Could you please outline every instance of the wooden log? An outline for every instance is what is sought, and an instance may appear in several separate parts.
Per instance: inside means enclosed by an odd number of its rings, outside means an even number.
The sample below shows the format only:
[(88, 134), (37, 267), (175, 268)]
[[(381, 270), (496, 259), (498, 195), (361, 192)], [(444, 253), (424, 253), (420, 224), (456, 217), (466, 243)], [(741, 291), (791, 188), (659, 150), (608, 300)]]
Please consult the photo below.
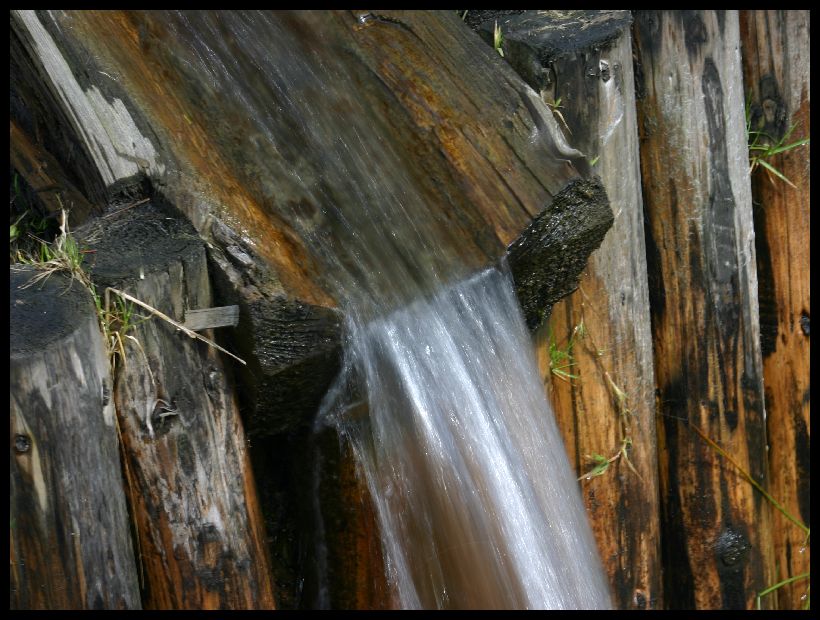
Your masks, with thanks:
[(707, 437), (766, 487), (766, 443), (752, 215), (739, 44), (738, 14), (733, 11), (638, 11), (635, 20), (639, 98), (638, 105), (650, 299), (658, 397), (664, 587), (667, 608), (743, 609), (755, 605), (755, 593), (772, 583), (770, 507), (732, 463), (699, 435)]
[[(550, 327), (536, 331), (537, 356), (570, 457), (580, 477), (587, 509), (618, 609), (662, 609), (659, 501), (657, 487), (657, 448), (655, 426), (654, 378), (645, 255), (629, 13), (625, 11), (526, 11), (508, 15), (491, 15), (477, 26), (489, 43), (496, 25), (502, 30), (504, 56), (548, 104), (561, 101), (555, 112), (573, 146), (585, 154), (603, 183), (615, 214), (614, 224), (582, 274), (579, 289), (555, 305)], [(550, 371), (550, 339), (561, 349), (573, 342), (572, 359), (556, 363), (557, 375)], [(592, 453), (616, 458), (603, 476), (584, 478), (593, 468)]]
[[(349, 442), (341, 439), (334, 428), (322, 428), (313, 439), (312, 463), (314, 471), (317, 531), (322, 533), (322, 543), (316, 553), (316, 571), (321, 592), (317, 592), (316, 601), (330, 609), (395, 609), (398, 603), (397, 593), (388, 584), (382, 551), (380, 531), (374, 507), (367, 487), (356, 471), (357, 466)], [(363, 403), (361, 414), (350, 412), (354, 415), (367, 415), (367, 406)]]
[(10, 157), (12, 166), (23, 176), (51, 215), (58, 215), (62, 209), (70, 209), (76, 221), (82, 221), (92, 212), (93, 207), (81, 192), (77, 189), (64, 171), (56, 158), (35, 143), (14, 120), (10, 120)]
[[(143, 600), (146, 609), (270, 609), (275, 606), (261, 514), (229, 365), (213, 347), (188, 337), (157, 317), (140, 323), (136, 316), (149, 314), (136, 306), (133, 329), (124, 342), (127, 355), (118, 364), (114, 394), (128, 466), (131, 508), (137, 525), (141, 564), (145, 577)], [(192, 227), (169, 210), (152, 202), (127, 211), (115, 218), (97, 220), (76, 231), (79, 240), (92, 248), (90, 273), (100, 291), (110, 286), (123, 290), (177, 321), (190, 309), (213, 305), (204, 247)]]
[[(342, 207), (344, 219), (368, 222), (356, 209), (405, 192), (394, 180), (402, 176), (417, 195), (415, 219), (443, 240), (437, 249), (454, 261), (446, 270), (470, 270), (496, 262), (522, 231), (586, 165), (566, 144), (547, 108), (493, 50), (486, 48), (452, 13), (343, 11), (249, 16), (245, 13), (51, 12), (16, 11), (11, 15), (17, 65), (26, 64), (74, 133), (82, 154), (80, 175), (112, 191), (145, 177), (190, 218), (197, 230), (211, 242), (210, 255), (221, 271), (218, 290), (227, 301), (241, 306), (240, 333), (253, 335), (255, 403), (249, 408), (250, 432), (267, 434), (287, 431), (314, 411), (336, 369), (339, 315), (315, 258), (307, 251), (309, 231), (331, 231), (345, 248), (347, 232), (327, 216), (331, 204)], [(362, 143), (369, 165), (354, 165), (358, 151), (338, 147)], [(272, 65), (262, 75), (258, 64), (270, 58), (289, 58)], [(336, 171), (325, 153), (337, 153), (331, 160), (347, 164)], [(261, 41), (277, 48), (276, 53), (255, 48)], [(304, 81), (311, 72), (326, 81)], [(290, 80), (288, 89), (279, 89), (277, 80)], [(325, 95), (313, 96), (321, 83)], [(231, 30), (244, 35), (224, 37)]]
[(91, 295), (82, 285), (61, 274), (23, 289), (38, 272), (31, 267), (13, 266), (10, 275), (10, 533), (10, 608), (15, 609), (140, 609), (140, 596), (122, 478), (108, 361)]
[[(767, 162), (781, 172), (793, 185), (776, 177), (760, 166), (753, 174), (752, 183), (766, 414), (769, 452), (769, 491), (794, 516), (808, 526), (810, 521), (810, 153), (808, 144), (769, 158)], [(750, 107), (752, 130), (766, 132), (770, 145), (776, 145), (793, 128), (784, 145), (798, 142), (810, 136), (810, 52), (809, 11), (740, 11), (740, 20), (744, 81)], [(807, 573), (810, 569), (810, 550), (806, 542), (807, 534), (776, 510), (773, 514), (773, 531), (777, 571), (775, 581)], [(804, 580), (784, 587), (774, 594), (779, 609), (800, 609), (805, 605), (809, 582)]]

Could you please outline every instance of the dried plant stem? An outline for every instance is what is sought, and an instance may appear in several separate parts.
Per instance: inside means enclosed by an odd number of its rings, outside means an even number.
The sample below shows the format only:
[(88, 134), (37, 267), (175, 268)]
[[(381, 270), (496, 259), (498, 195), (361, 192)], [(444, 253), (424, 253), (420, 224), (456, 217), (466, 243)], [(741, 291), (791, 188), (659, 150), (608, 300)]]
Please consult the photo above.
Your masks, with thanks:
[(246, 365), (245, 361), (212, 341), (187, 328), (183, 325), (172, 319), (163, 313), (140, 300), (124, 292), (112, 287), (106, 288), (106, 296), (108, 296), (109, 291), (114, 293), (126, 300), (136, 304), (147, 310), (152, 314), (167, 322), (190, 337), (196, 339), (200, 340), (232, 357), (244, 365)]

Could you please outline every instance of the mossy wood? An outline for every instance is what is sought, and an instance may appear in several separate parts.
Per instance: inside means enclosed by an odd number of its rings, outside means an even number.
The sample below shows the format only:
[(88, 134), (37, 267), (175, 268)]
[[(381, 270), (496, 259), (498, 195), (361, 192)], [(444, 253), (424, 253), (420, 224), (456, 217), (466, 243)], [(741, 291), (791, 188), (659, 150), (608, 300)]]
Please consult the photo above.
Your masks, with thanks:
[[(555, 104), (554, 113), (574, 147), (584, 153), (606, 188), (615, 217), (612, 227), (582, 275), (579, 289), (555, 305), (550, 323), (536, 332), (537, 355), (567, 449), (581, 482), (590, 519), (618, 608), (662, 609), (660, 538), (655, 420), (654, 379), (647, 282), (629, 13), (625, 11), (528, 11), (490, 16), (475, 26), (488, 43), (496, 23), (503, 33), (505, 58), (546, 102)], [(582, 478), (595, 466), (590, 454), (615, 457), (627, 437), (632, 442), (626, 453), (635, 471), (620, 456), (602, 477)], [(550, 372), (550, 337), (560, 349), (573, 342), (571, 365), (562, 369), (574, 378)], [(575, 332), (576, 326), (583, 326), (584, 332)]]
[[(794, 186), (768, 173), (761, 166), (753, 173), (752, 182), (766, 413), (769, 453), (769, 491), (794, 516), (810, 526), (810, 148), (805, 145), (772, 157), (768, 162), (783, 174)], [(741, 39), (745, 88), (750, 105), (752, 130), (766, 132), (769, 143), (776, 144), (793, 128), (785, 144), (798, 142), (810, 136), (810, 19), (808, 11), (740, 11)], [(773, 534), (778, 572), (775, 582), (810, 571), (810, 552), (805, 533), (778, 512), (773, 512)], [(805, 580), (783, 588), (771, 596), (778, 599), (777, 609), (803, 609), (809, 582)]]
[(139, 609), (140, 595), (124, 490), (108, 361), (92, 298), (83, 285), (62, 274), (53, 274), (46, 280), (23, 289), (40, 271), (17, 265), (10, 269), (10, 609)]
[[(273, 609), (274, 597), (262, 519), (230, 367), (213, 347), (188, 337), (160, 318), (140, 319), (151, 313), (133, 305), (132, 329), (124, 335), (125, 358), (118, 361), (113, 395), (124, 445), (127, 490), (137, 531), (139, 558), (144, 577), (143, 602), (146, 609)], [(204, 245), (190, 225), (172, 212), (149, 203), (108, 218), (95, 220), (75, 232), (80, 243), (94, 250), (85, 265), (101, 295), (107, 286), (124, 291), (181, 323), (187, 310), (211, 307), (212, 299)], [(109, 292), (111, 305), (118, 299)], [(212, 330), (202, 334), (213, 339)]]
[(693, 425), (727, 452), (765, 488), (768, 480), (754, 238), (742, 81), (738, 14), (734, 11), (637, 11), (633, 32), (636, 44), (638, 107), (650, 301), (658, 398), (658, 441), (665, 606), (671, 608), (741, 609), (754, 607), (756, 593), (774, 582), (772, 569), (770, 506), (730, 463), (692, 429)]

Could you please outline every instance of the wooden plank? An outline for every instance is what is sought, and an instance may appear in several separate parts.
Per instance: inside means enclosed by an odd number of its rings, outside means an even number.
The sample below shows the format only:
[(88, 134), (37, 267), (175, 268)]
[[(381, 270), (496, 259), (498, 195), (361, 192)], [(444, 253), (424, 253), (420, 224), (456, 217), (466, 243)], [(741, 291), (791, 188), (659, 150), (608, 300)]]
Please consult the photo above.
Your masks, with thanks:
[(190, 310), (186, 311), (185, 316), (184, 326), (193, 331), (198, 331), (206, 329), (230, 326), (237, 326), (239, 319), (239, 305), (230, 305), (232, 306), (217, 307), (204, 309)]
[(82, 285), (61, 274), (54, 274), (46, 281), (21, 289), (39, 272), (17, 265), (10, 270), (10, 478), (10, 608), (15, 609), (133, 609), (141, 606), (120, 462), (108, 360), (91, 295)]
[[(497, 22), (503, 33), (505, 56), (547, 103), (561, 102), (554, 115), (564, 125), (568, 140), (588, 157), (607, 192), (616, 219), (582, 275), (578, 291), (554, 305), (551, 328), (536, 332), (536, 347), (541, 369), (550, 386), (550, 398), (571, 459), (581, 480), (585, 502), (604, 565), (609, 577), (617, 609), (651, 609), (663, 607), (662, 597), (653, 364), (646, 271), (629, 12), (623, 11), (526, 11), (518, 15), (497, 17), (482, 27), (485, 39)], [(551, 373), (549, 365), (550, 334), (559, 347), (574, 339), (572, 366), (560, 369), (578, 378), (570, 379)], [(633, 468), (620, 456), (604, 475), (587, 479), (583, 475), (593, 469), (590, 454), (614, 458), (624, 445)], [(581, 324), (587, 336), (574, 331)]]
[[(144, 312), (135, 306), (134, 327), (125, 341), (126, 359), (118, 364), (114, 394), (130, 481), (130, 500), (138, 534), (141, 564), (145, 575), (143, 606), (154, 609), (273, 609), (274, 596), (262, 518), (232, 377), (226, 358), (213, 347), (184, 335), (174, 326), (156, 317), (143, 322), (136, 318)], [(177, 321), (189, 306), (208, 309), (213, 303), (203, 244), (189, 224), (150, 203), (109, 219), (100, 219), (76, 231), (77, 238), (94, 246), (93, 263), (87, 266), (99, 290), (115, 286)]]
[(660, 477), (665, 600), (669, 608), (728, 609), (752, 608), (756, 592), (772, 583), (770, 506), (723, 456), (699, 436), (698, 430), (715, 442), (763, 486), (767, 485), (766, 445), (754, 243), (737, 13), (733, 11), (638, 11), (635, 19), (636, 63), (640, 70), (638, 112), (641, 146), (641, 167), (646, 219), (647, 256), (656, 378), (658, 390)]
[[(767, 161), (793, 183), (794, 187), (770, 174), (761, 165), (753, 174), (752, 181), (766, 412), (769, 452), (769, 491), (793, 516), (810, 525), (810, 155), (809, 144), (772, 157)], [(798, 142), (810, 136), (810, 17), (808, 11), (761, 10), (740, 12), (742, 52), (745, 86), (750, 106), (753, 129), (767, 133), (775, 145), (794, 126), (784, 145)], [(810, 549), (806, 542), (806, 533), (778, 512), (773, 512), (773, 530), (777, 569), (775, 581), (807, 573), (810, 569)], [(775, 595), (778, 609), (802, 609), (810, 581), (803, 580), (780, 589)]]

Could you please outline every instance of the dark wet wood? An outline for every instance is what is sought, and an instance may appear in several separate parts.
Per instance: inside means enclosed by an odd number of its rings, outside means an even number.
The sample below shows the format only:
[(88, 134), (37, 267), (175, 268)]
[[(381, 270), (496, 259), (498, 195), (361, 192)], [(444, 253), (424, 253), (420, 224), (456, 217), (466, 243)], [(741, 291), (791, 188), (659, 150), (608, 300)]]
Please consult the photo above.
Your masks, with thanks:
[(674, 608), (744, 609), (754, 607), (756, 592), (774, 583), (772, 570), (770, 506), (725, 458), (699, 436), (693, 425), (717, 444), (763, 485), (767, 484), (762, 365), (757, 306), (757, 283), (744, 111), (738, 16), (734, 11), (638, 11), (635, 19), (638, 107), (649, 285), (659, 415), (658, 428), (665, 607)]
[(10, 119), (10, 162), (13, 168), (19, 172), (31, 187), (51, 215), (58, 215), (62, 208), (70, 211), (74, 222), (84, 220), (93, 210), (92, 206), (82, 193), (77, 189), (63, 170), (59, 162), (47, 151), (37, 145), (18, 123)]
[[(767, 160), (793, 183), (794, 187), (759, 168), (752, 177), (762, 350), (769, 451), (769, 492), (807, 526), (810, 522), (810, 147), (805, 145)], [(810, 17), (808, 11), (741, 11), (740, 18), (745, 89), (750, 102), (753, 128), (768, 133), (776, 143), (794, 125), (786, 145), (810, 136)], [(773, 534), (778, 572), (776, 581), (808, 572), (810, 568), (810, 552), (805, 533), (778, 512), (773, 512)], [(783, 588), (771, 596), (776, 597), (778, 609), (803, 609), (809, 581), (805, 580)]]
[[(624, 11), (526, 11), (520, 14), (495, 16), (478, 27), (488, 41), (496, 22), (503, 32), (505, 58), (547, 102), (561, 101), (555, 114), (573, 146), (584, 153), (603, 182), (614, 212), (614, 224), (584, 271), (577, 291), (555, 304), (550, 326), (536, 331), (537, 356), (569, 454), (580, 478), (590, 520), (609, 579), (617, 609), (651, 609), (663, 607), (660, 556), (660, 522), (657, 485), (657, 450), (655, 426), (654, 378), (645, 256), (629, 13)], [(570, 380), (550, 372), (550, 335), (560, 348), (574, 339), (573, 365), (559, 370), (578, 377)], [(631, 443), (627, 453), (634, 470), (620, 456), (603, 476), (583, 480), (583, 475), (594, 467), (589, 455), (615, 456), (627, 438)], [(581, 324), (587, 336), (574, 331)]]
[(12, 327), (10, 353), (10, 605), (11, 609), (140, 609), (140, 596), (124, 491), (108, 362), (91, 294), (80, 284), (61, 274), (54, 274), (46, 281), (21, 290), (38, 272), (18, 265), (10, 270), (10, 319)]
[[(114, 398), (123, 439), (130, 505), (137, 525), (141, 566), (144, 576), (143, 602), (146, 609), (273, 609), (274, 599), (263, 524), (230, 367), (214, 348), (190, 338), (157, 317), (140, 323), (136, 316), (148, 313), (134, 306), (136, 326), (128, 334), (136, 340), (125, 339), (126, 358), (117, 368)], [(170, 211), (149, 202), (113, 218), (97, 220), (75, 232), (80, 242), (94, 249), (87, 266), (100, 292), (110, 285), (124, 291), (180, 322), (189, 308), (207, 308), (213, 304), (204, 246), (191, 226)], [(202, 334), (213, 339), (210, 329)]]
[(398, 602), (387, 581), (377, 518), (366, 484), (357, 474), (355, 458), (347, 440), (341, 440), (334, 429), (326, 428), (318, 433), (314, 441), (317, 507), (324, 539), (323, 557), (319, 567), (323, 573), (327, 590), (322, 601), (332, 609), (395, 609)]

